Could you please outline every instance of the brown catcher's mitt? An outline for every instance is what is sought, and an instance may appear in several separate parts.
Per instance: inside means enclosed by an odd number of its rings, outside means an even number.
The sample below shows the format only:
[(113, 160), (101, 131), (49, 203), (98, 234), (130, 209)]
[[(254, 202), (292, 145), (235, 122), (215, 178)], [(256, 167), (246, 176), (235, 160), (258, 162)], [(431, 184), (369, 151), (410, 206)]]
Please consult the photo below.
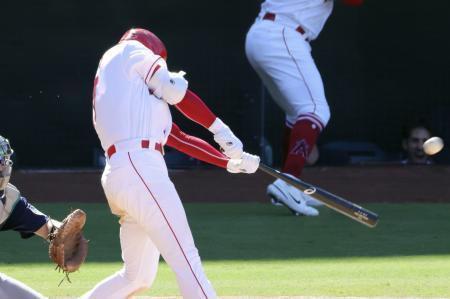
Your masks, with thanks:
[(82, 230), (86, 221), (86, 213), (79, 208), (68, 215), (62, 222), (61, 226), (57, 228), (50, 234), (49, 239), (50, 243), (49, 248), (49, 256), (51, 260), (57, 264), (56, 269), (62, 270), (66, 274), (66, 278), (70, 281), (68, 278), (68, 274), (79, 269), (81, 265), (85, 260), (88, 250), (88, 241), (82, 236)]

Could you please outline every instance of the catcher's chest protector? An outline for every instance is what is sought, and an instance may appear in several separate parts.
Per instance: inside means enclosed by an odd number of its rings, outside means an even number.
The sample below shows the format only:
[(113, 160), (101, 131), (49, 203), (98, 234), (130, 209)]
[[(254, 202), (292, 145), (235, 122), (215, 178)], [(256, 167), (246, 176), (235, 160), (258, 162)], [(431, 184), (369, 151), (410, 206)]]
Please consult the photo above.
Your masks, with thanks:
[(2, 198), (0, 202), (0, 226), (8, 219), (17, 202), (20, 198), (20, 193), (18, 189), (14, 186), (12, 184), (8, 184), (5, 190), (5, 194)]

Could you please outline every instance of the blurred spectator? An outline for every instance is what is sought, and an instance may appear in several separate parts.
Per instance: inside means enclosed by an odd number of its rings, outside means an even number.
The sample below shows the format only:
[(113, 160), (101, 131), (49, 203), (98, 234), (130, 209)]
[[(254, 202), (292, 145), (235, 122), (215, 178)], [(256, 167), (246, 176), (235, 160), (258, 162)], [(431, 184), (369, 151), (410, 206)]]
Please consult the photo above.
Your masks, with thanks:
[(434, 163), (430, 157), (426, 155), (423, 149), (423, 145), (425, 141), (431, 137), (431, 131), (427, 125), (421, 121), (403, 129), (403, 134), (402, 145), (404, 152), (404, 159), (400, 162), (403, 164), (429, 165)]

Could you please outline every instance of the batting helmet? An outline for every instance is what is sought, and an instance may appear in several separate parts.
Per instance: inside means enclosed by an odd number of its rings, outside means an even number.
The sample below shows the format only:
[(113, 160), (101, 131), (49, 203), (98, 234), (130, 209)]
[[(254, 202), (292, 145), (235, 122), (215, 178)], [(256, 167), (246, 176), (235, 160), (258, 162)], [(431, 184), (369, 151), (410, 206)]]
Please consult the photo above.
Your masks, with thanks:
[(127, 40), (135, 40), (139, 42), (149, 49), (155, 54), (160, 56), (166, 60), (167, 58), (167, 52), (165, 46), (161, 40), (157, 36), (151, 32), (145, 29), (139, 28), (132, 28), (125, 33), (122, 37), (119, 42)]
[(0, 135), (0, 190), (4, 190), (6, 187), (9, 181), (11, 174), (13, 161), (9, 158), (13, 153), (13, 151), (10, 145), (8, 140)]

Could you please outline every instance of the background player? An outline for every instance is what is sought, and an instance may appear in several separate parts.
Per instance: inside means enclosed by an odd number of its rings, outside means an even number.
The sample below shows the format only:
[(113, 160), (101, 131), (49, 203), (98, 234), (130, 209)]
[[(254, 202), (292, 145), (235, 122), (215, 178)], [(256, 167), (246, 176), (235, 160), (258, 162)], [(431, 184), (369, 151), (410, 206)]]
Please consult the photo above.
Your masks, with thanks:
[(432, 159), (424, 152), (423, 145), (425, 141), (429, 139), (432, 135), (430, 130), (426, 124), (422, 121), (418, 121), (418, 122), (403, 129), (403, 133), (402, 146), (405, 154), (405, 158), (400, 162), (403, 164), (415, 164), (430, 165), (434, 163)]
[[(8, 140), (0, 135), (0, 231), (13, 230), (18, 231), (22, 238), (26, 239), (36, 235), (48, 240), (50, 234), (60, 223), (39, 211), (24, 198), (16, 187), (9, 183), (13, 163), (11, 159), (13, 152)], [(22, 299), (43, 298), (45, 297), (21, 283), (9, 277), (4, 274), (0, 273), (0, 298)]]
[[(300, 177), (306, 161), (314, 146), (319, 135), (327, 124), (330, 118), (330, 111), (325, 95), (323, 83), (319, 72), (311, 55), (310, 41), (316, 39), (333, 9), (333, 1), (327, 0), (266, 0), (261, 5), (261, 9), (255, 22), (247, 33), (246, 42), (246, 54), (249, 61), (269, 91), (272, 97), (285, 113), (286, 117), (283, 141), (283, 171), (296, 177)], [(298, 215), (316, 216), (320, 213), (311, 206), (320, 205), (317, 201), (280, 180), (276, 180), (273, 184), (268, 185), (267, 192), (274, 202), (281, 202)], [(361, 4), (361, 0), (346, 0), (348, 4)]]
[[(156, 275), (160, 253), (175, 273), (182, 297), (187, 299), (216, 298), (215, 292), (205, 275), (186, 217), (181, 201), (171, 181), (162, 155), (164, 143), (192, 156), (224, 168), (231, 172), (255, 173), (259, 164), (259, 157), (243, 153), (241, 142), (224, 123), (211, 112), (199, 97), (189, 90), (183, 72), (173, 73), (168, 70), (166, 62), (167, 54), (164, 44), (152, 33), (143, 29), (130, 29), (122, 38), (119, 43), (106, 52), (99, 63), (94, 85), (93, 114), (94, 126), (107, 156), (107, 162), (102, 178), (102, 185), (113, 214), (120, 216), (120, 239), (124, 266), (121, 270), (101, 282), (82, 298), (125, 298), (151, 286)], [(223, 149), (227, 157), (202, 140), (185, 134), (172, 122), (169, 105), (175, 105), (185, 116), (207, 128), (214, 134), (214, 139)]]

